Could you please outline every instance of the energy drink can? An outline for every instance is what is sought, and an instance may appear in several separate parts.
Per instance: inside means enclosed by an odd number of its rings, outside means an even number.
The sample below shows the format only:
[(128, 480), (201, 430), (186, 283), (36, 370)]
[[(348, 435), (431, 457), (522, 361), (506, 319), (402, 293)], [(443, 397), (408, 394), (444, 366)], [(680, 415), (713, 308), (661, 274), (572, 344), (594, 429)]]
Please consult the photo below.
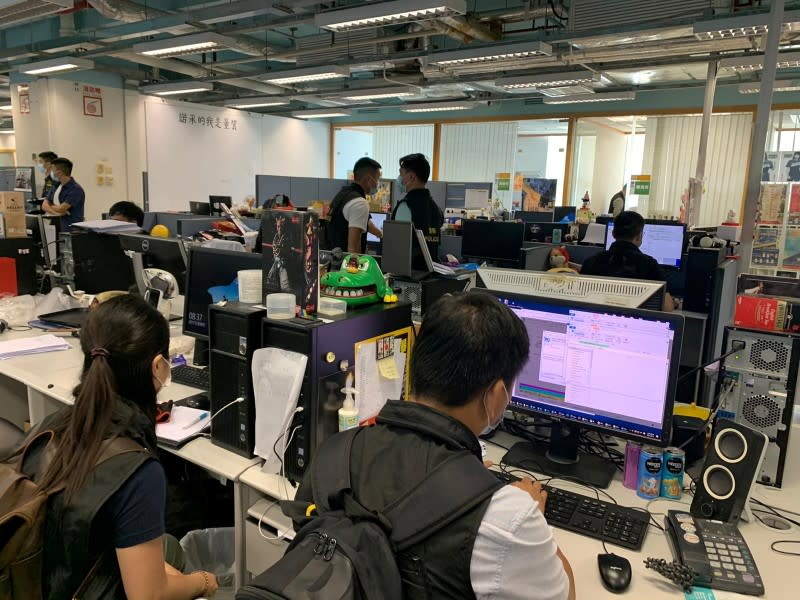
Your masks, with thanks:
[(633, 489), (637, 489), (638, 482), (639, 462), (639, 458), (642, 447), (642, 443), (631, 441), (627, 441), (625, 450), (624, 471), (623, 484), (626, 488)]
[(664, 450), (660, 496), (671, 499), (680, 499), (682, 492), (684, 468), (685, 468), (685, 452), (679, 448), (669, 447)]
[(646, 446), (641, 449), (639, 458), (638, 471), (638, 481), (636, 491), (637, 495), (646, 499), (651, 499), (658, 498), (660, 493), (661, 480), (663, 461), (663, 454), (660, 449), (652, 446)]

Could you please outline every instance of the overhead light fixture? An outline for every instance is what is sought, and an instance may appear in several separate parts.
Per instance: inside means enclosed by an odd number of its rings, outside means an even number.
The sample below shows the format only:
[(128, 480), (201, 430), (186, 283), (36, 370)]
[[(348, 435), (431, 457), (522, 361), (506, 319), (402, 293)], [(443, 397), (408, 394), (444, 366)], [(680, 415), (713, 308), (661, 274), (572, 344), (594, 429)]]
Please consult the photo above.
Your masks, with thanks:
[(337, 32), (379, 27), (394, 24), (416, 22), (457, 15), (464, 15), (467, 11), (466, 0), (395, 0), (387, 2), (378, 2), (368, 5), (330, 11), (316, 14), (314, 20), (317, 27)]
[(296, 111), (292, 112), (292, 116), (305, 119), (314, 118), (329, 118), (351, 116), (352, 112), (348, 110), (330, 108), (328, 109), (319, 109)]
[(15, 130), (11, 129), (13, 130), (0, 130), (0, 134), (14, 134), (15, 132)]
[(635, 99), (635, 92), (624, 92), (620, 93), (603, 93), (581, 94), (557, 97), (546, 97), (542, 100), (544, 104), (560, 104), (583, 103), (609, 102), (616, 101), (626, 101)]
[(10, 104), (6, 105), (4, 105), (0, 106), (0, 110), (12, 110), (13, 108), (14, 107)]
[(330, 80), (334, 79), (345, 78), (349, 76), (349, 69), (345, 67), (333, 66), (321, 66), (317, 67), (311, 67), (278, 71), (269, 74), (263, 77), (263, 81), (276, 85), (291, 85), (297, 83)]
[(698, 22), (693, 25), (693, 33), (698, 40), (705, 41), (745, 37), (760, 36), (768, 33), (768, 14), (748, 15), (741, 17), (724, 18)]
[[(754, 55), (732, 58), (728, 58), (720, 60), (719, 69), (732, 70), (738, 72), (753, 72), (763, 69), (764, 58), (763, 54)], [(785, 52), (778, 55), (777, 66), (778, 69), (787, 68), (796, 68), (800, 67), (800, 52)]]
[(131, 47), (135, 53), (153, 57), (162, 58), (196, 54), (225, 48), (230, 46), (231, 40), (219, 34), (210, 32), (201, 33), (135, 44)]
[[(800, 91), (800, 81), (796, 80), (790, 80), (786, 81), (776, 81), (773, 88), (773, 92), (793, 92)], [(761, 83), (745, 83), (739, 85), (738, 88), (739, 93), (744, 94), (758, 94), (761, 90)]]
[(405, 105), (399, 108), (404, 112), (413, 113), (423, 113), (445, 111), (468, 110), (476, 107), (478, 103), (474, 102), (442, 102), (438, 103), (422, 103)]
[(499, 63), (537, 56), (552, 56), (552, 49), (549, 44), (538, 41), (532, 42), (522, 42), (489, 46), (478, 48), (473, 48), (432, 54), (428, 59), (429, 64), (441, 67), (453, 67), (485, 63)]
[(375, 100), (397, 98), (406, 98), (419, 95), (419, 92), (409, 91), (409, 87), (398, 87), (396, 88), (376, 88), (358, 91), (356, 90), (349, 91), (344, 95), (339, 97), (346, 100), (355, 101), (353, 102)]
[(262, 96), (258, 97), (240, 98), (236, 100), (226, 103), (225, 106), (238, 109), (259, 108), (287, 105), (290, 103), (290, 99), (286, 98), (271, 96)]
[(213, 91), (213, 84), (204, 82), (187, 81), (183, 82), (179, 82), (150, 85), (141, 87), (140, 91), (145, 94), (150, 94), (162, 96), (177, 95), (181, 95), (204, 92)]
[(503, 78), (495, 80), (494, 85), (509, 90), (522, 90), (548, 88), (563, 87), (595, 83), (601, 80), (601, 75), (588, 70), (581, 70), (579, 71)]
[(58, 58), (28, 63), (17, 67), (18, 71), (24, 74), (33, 75), (42, 75), (51, 73), (81, 70), (89, 70), (94, 68), (94, 62), (91, 60), (66, 56)]

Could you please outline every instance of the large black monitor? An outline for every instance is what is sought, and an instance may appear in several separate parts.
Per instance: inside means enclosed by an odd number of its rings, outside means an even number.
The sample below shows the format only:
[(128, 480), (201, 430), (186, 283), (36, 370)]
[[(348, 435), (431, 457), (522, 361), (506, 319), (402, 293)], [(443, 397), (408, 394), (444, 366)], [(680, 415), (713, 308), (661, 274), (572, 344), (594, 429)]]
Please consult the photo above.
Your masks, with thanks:
[[(570, 232), (571, 226), (565, 223), (525, 223), (524, 241), (529, 242), (560, 243), (566, 241), (566, 235)], [(560, 241), (554, 241), (553, 231), (560, 231)]]
[(520, 221), (527, 223), (552, 223), (554, 220), (554, 212), (550, 210), (546, 211), (523, 211), (519, 210), (514, 212), (514, 219)]
[[(662, 266), (674, 268), (680, 268), (683, 254), (686, 247), (686, 225), (678, 222), (653, 222), (645, 221), (642, 244), (640, 248), (641, 252), (652, 257)], [(613, 232), (614, 225), (613, 221), (606, 223), (606, 249), (608, 249), (614, 241)]]
[(177, 281), (180, 294), (185, 294), (187, 266), (188, 259), (183, 241), (176, 238), (161, 238), (140, 234), (119, 234), (120, 244), (123, 250), (140, 254), (142, 262), (141, 267), (161, 269), (170, 273)]
[(222, 300), (238, 301), (238, 270), (263, 269), (261, 254), (194, 247), (190, 249), (184, 306), (183, 333), (201, 340), (208, 341), (208, 306)]
[(554, 419), (549, 446), (536, 446), (525, 442), (512, 448), (504, 462), (551, 475), (573, 478), (601, 487), (607, 487), (616, 469), (610, 461), (578, 451), (581, 429), (588, 429), (657, 446), (665, 446), (670, 442), (672, 410), (675, 398), (684, 325), (682, 316), (672, 313), (585, 304), (493, 291), (525, 324), (531, 341), (529, 359), (512, 388), (510, 409), (533, 416)]
[(491, 221), (478, 219), (470, 219), (462, 221), (462, 257), (484, 259), (492, 261), (519, 263), (524, 236), (525, 224), (514, 222)]
[(61, 234), (59, 240), (63, 240), (63, 257), (66, 264), (62, 266), (62, 275), (69, 274), (71, 270), (76, 288), (90, 294), (96, 294), (107, 291), (128, 291), (136, 284), (131, 261), (121, 248), (119, 235), (90, 232), (81, 233)]

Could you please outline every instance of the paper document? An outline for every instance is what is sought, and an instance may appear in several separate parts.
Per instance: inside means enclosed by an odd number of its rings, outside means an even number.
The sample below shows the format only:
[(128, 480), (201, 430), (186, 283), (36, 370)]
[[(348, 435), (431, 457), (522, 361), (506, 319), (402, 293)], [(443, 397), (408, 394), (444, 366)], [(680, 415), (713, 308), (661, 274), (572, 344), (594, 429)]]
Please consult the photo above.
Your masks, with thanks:
[(390, 338), (393, 348), (391, 356), (377, 360), (376, 355), (376, 342), (361, 343), (357, 346), (356, 361), (356, 383), (359, 418), (360, 423), (377, 415), (388, 400), (399, 400), (403, 397), (407, 354), (401, 349), (406, 340), (396, 337)]
[(0, 360), (16, 357), (51, 352), (66, 350), (71, 348), (70, 344), (63, 339), (51, 334), (3, 342), (0, 342)]
[(74, 227), (85, 229), (97, 232), (138, 232), (142, 229), (135, 223), (124, 222), (111, 219), (107, 219), (105, 220), (99, 220), (85, 221), (73, 224)]
[(176, 406), (171, 410), (170, 417), (170, 421), (166, 423), (158, 423), (156, 426), (156, 433), (157, 439), (161, 442), (172, 445), (179, 445), (199, 435), (205, 428), (209, 426), (211, 419), (209, 412), (193, 408), (180, 406)]
[(467, 189), (465, 192), (465, 209), (473, 209), (488, 208), (489, 191), (485, 189)]

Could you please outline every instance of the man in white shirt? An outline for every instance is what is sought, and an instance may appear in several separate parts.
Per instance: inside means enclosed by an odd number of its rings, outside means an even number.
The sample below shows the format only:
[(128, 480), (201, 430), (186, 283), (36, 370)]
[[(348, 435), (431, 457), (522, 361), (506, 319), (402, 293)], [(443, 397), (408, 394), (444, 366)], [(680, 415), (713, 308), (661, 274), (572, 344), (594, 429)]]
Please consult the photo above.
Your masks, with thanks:
[(382, 231), (373, 224), (370, 218), (369, 204), (366, 198), (367, 195), (375, 192), (381, 176), (381, 165), (374, 160), (364, 156), (356, 162), (353, 169), (354, 181), (342, 188), (331, 202), (329, 214), (329, 221), (328, 232), (330, 249), (339, 248), (349, 253), (362, 254), (366, 252), (366, 234), (368, 232), (382, 239)]

